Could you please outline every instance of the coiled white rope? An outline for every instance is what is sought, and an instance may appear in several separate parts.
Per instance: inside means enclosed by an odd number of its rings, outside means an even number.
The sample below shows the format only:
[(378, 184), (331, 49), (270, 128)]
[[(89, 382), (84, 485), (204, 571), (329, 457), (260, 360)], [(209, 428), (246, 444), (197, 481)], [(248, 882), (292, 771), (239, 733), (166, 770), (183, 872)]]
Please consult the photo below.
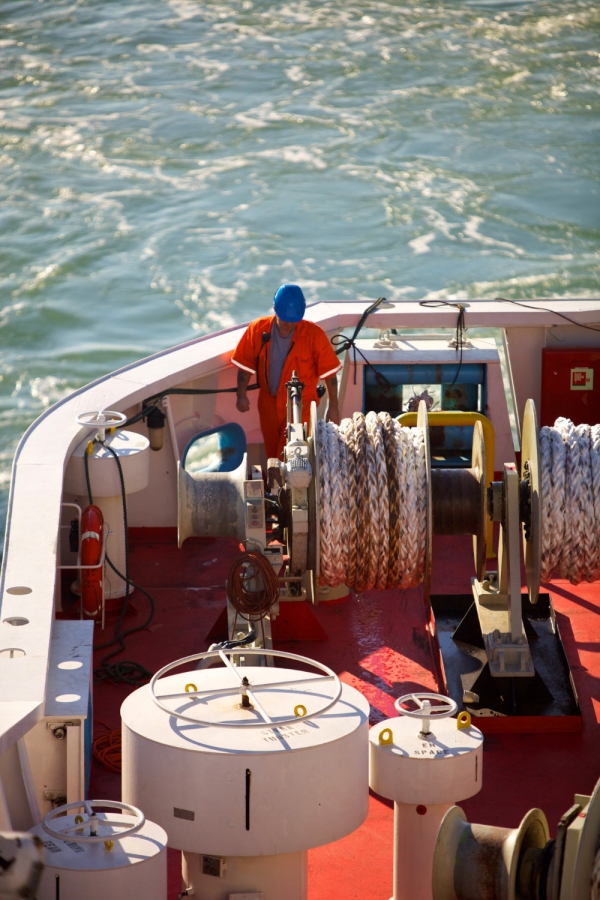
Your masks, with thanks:
[(575, 584), (585, 581), (591, 582), (600, 579), (600, 426), (574, 425), (570, 419), (559, 418), (552, 427), (544, 426), (540, 432), (540, 475), (542, 548), (541, 561), (541, 581), (548, 581), (552, 575), (566, 579)]
[(427, 490), (424, 435), (420, 428), (403, 428), (386, 413), (371, 413), (366, 416), (356, 412), (352, 419), (344, 419), (340, 426), (320, 420), (317, 435), (320, 457), (320, 533), (321, 583), (331, 587), (343, 583), (360, 591), (399, 587), (406, 588), (415, 586), (423, 581), (427, 536)]

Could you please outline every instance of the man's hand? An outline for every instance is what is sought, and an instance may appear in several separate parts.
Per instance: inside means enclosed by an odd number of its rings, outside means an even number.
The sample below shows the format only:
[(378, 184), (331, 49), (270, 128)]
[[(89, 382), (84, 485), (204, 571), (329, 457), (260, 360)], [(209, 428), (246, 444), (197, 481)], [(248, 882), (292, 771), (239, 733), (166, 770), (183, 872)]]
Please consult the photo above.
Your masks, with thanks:
[(237, 397), (236, 406), (237, 410), (243, 413), (249, 411), (250, 407), (250, 402), (246, 393), (251, 377), (251, 373), (241, 369), (238, 371), (237, 382)]
[(326, 420), (339, 425), (341, 421), (339, 407), (337, 383), (337, 377), (335, 375), (326, 380), (326, 384), (328, 393), (328, 408), (326, 416)]
[(339, 406), (336, 404), (334, 407), (331, 402), (330, 400), (326, 416), (326, 420), (334, 423), (340, 425), (341, 420), (340, 415)]

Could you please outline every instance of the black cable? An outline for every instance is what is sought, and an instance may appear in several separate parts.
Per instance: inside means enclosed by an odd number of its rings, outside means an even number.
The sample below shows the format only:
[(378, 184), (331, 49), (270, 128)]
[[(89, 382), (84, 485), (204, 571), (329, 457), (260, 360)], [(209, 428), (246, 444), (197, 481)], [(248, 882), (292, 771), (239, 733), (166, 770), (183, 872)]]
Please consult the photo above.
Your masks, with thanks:
[[(113, 639), (95, 646), (94, 651), (117, 645), (116, 649), (102, 658), (100, 667), (94, 670), (94, 677), (99, 681), (109, 681), (139, 686), (151, 679), (152, 673), (139, 663), (127, 659), (109, 665), (107, 661), (125, 649), (125, 638), (133, 633), (145, 629), (153, 619), (155, 612), (154, 600), (147, 591), (131, 581), (129, 574), (128, 528), (126, 495), (121, 462), (116, 452), (103, 441), (95, 439), (93, 443), (100, 443), (115, 459), (118, 467), (121, 490), (125, 536), (125, 572), (124, 576), (115, 566), (106, 552), (104, 558), (111, 568), (126, 584), (125, 600), (116, 626)], [(129, 602), (130, 587), (140, 591), (149, 599), (150, 611), (146, 621), (142, 624), (121, 632), (123, 622)], [(84, 455), (84, 464), (89, 503), (93, 504), (89, 471), (89, 461), (87, 451)]]
[(156, 404), (148, 405), (144, 401), (142, 408), (139, 412), (128, 419), (126, 421), (121, 428), (126, 428), (146, 418), (149, 414), (154, 408)]
[[(362, 358), (367, 367), (371, 368), (375, 374), (375, 379), (381, 387), (391, 387), (389, 380), (370, 363), (355, 342), (367, 319), (370, 314), (377, 310), (382, 303), (387, 302), (385, 297), (380, 297), (364, 311), (355, 328), (352, 337), (340, 333), (333, 335), (330, 340), (332, 345), (335, 349), (336, 356), (351, 348), (353, 348)], [(357, 368), (356, 354), (354, 360), (354, 384), (356, 384)]]
[[(172, 395), (209, 395), (221, 393), (237, 393), (237, 386), (232, 388), (214, 389), (170, 388), (162, 391), (145, 399), (143, 403), (148, 404), (155, 400), (160, 399), (165, 396)], [(259, 383), (248, 386), (247, 390), (255, 390), (259, 388)]]
[(455, 376), (449, 390), (453, 388), (456, 383), (462, 367), (463, 359), (463, 348), (465, 332), (465, 307), (459, 304), (459, 312), (456, 325), (455, 338), (456, 347), (460, 354), (459, 358), (459, 362)]
[[(600, 332), (600, 328), (588, 325), (582, 324), (572, 319), (560, 312), (547, 308), (524, 303), (523, 302), (501, 297), (494, 298), (496, 302), (505, 302), (536, 311), (544, 311), (557, 316), (578, 327), (596, 332)], [(552, 302), (550, 301), (543, 300), (539, 302)]]
[(463, 348), (465, 341), (466, 324), (465, 323), (465, 305), (443, 300), (425, 300), (419, 302), (419, 305), (426, 308), (435, 308), (443, 306), (447, 306), (459, 309), (455, 330), (454, 341), (459, 357), (458, 367), (454, 379), (449, 387), (450, 391), (456, 383), (463, 364)]
[[(155, 401), (159, 400), (166, 396), (173, 395), (209, 395), (221, 393), (237, 393), (237, 385), (236, 387), (221, 389), (198, 389), (170, 388), (162, 391), (145, 399), (142, 404), (142, 409), (131, 417), (120, 427), (125, 428), (130, 426), (147, 417), (156, 404)], [(255, 390), (259, 388), (259, 383), (247, 386), (247, 390)]]

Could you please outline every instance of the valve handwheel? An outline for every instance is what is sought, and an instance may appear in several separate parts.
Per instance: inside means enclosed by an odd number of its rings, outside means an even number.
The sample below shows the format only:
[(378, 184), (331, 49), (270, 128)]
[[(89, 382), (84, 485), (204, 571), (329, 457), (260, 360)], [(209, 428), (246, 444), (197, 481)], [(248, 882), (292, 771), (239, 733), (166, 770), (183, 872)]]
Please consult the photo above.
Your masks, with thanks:
[[(321, 663), (302, 656), (286, 652), (259, 648), (239, 648), (219, 649), (193, 655), (170, 663), (154, 675), (149, 686), (151, 696), (156, 705), (169, 715), (197, 725), (227, 728), (274, 728), (286, 725), (296, 724), (303, 719), (314, 718), (325, 713), (337, 703), (342, 693), (342, 685), (338, 676), (330, 669)], [(203, 659), (220, 659), (229, 670), (235, 674), (238, 683), (224, 688), (182, 691), (170, 694), (157, 695), (155, 689), (159, 679), (174, 668)], [(273, 719), (255, 696), (259, 693), (280, 692), (282, 688), (302, 688), (309, 684), (333, 682), (333, 696), (327, 697), (317, 708), (306, 711), (301, 715), (296, 715), (299, 704), (295, 702), (290, 716)], [(325, 674), (282, 681), (250, 683), (248, 678), (249, 670), (244, 667), (235, 667), (228, 657), (242, 653), (244, 657), (255, 656), (259, 657), (270, 656), (299, 662), (321, 670)], [(241, 719), (233, 722), (213, 721), (188, 715), (166, 705), (166, 701), (180, 700), (185, 702), (237, 694), (241, 697), (240, 708), (259, 714), (260, 720)], [(188, 683), (187, 687), (196, 687)]]
[[(450, 698), (440, 694), (419, 692), (403, 695), (395, 701), (395, 709), (402, 715), (412, 718), (420, 719), (423, 723), (422, 734), (430, 734), (430, 720), (434, 718), (439, 719), (449, 717), (456, 713), (458, 706), (456, 702)], [(408, 709), (404, 707), (409, 703), (413, 703), (416, 708)]]
[[(60, 840), (74, 839), (79, 843), (105, 843), (113, 839), (119, 840), (140, 830), (145, 825), (145, 816), (138, 808), (126, 803), (107, 800), (83, 800), (69, 803), (54, 809), (43, 818), (42, 827), (50, 835)], [(127, 817), (118, 816), (110, 819), (98, 818), (94, 808), (116, 809), (128, 814)], [(85, 815), (77, 815), (74, 824), (70, 820), (70, 815), (65, 819), (64, 814), (71, 810), (81, 810), (85, 811)], [(134, 816), (134, 821), (130, 822), (130, 816)], [(102, 830), (102, 834), (97, 834), (96, 830)], [(80, 832), (90, 830), (87, 834)], [(54, 822), (59, 817), (59, 822)], [(51, 822), (56, 827), (51, 827)]]
[(78, 424), (91, 429), (97, 429), (101, 440), (105, 440), (105, 429), (110, 429), (119, 427), (125, 424), (127, 420), (127, 416), (120, 412), (112, 410), (98, 410), (79, 414), (76, 418)]
[(98, 428), (102, 427), (106, 428), (117, 427), (123, 424), (127, 421), (127, 416), (121, 412), (110, 410), (95, 411), (79, 414), (77, 417), (78, 424), (92, 428)]

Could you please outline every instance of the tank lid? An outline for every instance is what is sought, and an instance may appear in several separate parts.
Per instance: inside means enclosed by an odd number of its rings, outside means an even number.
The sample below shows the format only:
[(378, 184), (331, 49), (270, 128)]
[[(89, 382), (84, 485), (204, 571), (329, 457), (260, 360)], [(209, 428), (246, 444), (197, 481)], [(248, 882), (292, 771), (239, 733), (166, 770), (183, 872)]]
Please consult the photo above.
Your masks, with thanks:
[[(343, 683), (340, 700), (321, 716), (300, 718), (297, 724), (277, 726), (277, 719), (289, 719), (297, 708), (299, 716), (322, 707), (331, 691), (332, 682), (324, 678), (322, 686), (312, 673), (290, 669), (248, 666), (241, 669), (248, 679), (250, 688), (275, 724), (246, 729), (243, 723), (261, 721), (257, 709), (243, 709), (240, 704), (239, 682), (228, 668), (213, 668), (172, 675), (161, 679), (157, 685), (157, 696), (181, 693), (188, 687), (203, 692), (201, 699), (173, 700), (173, 709), (192, 716), (197, 708), (198, 719), (214, 722), (240, 723), (238, 728), (224, 728), (217, 725), (195, 725), (167, 714), (153, 702), (148, 685), (128, 695), (121, 708), (121, 715), (124, 725), (137, 734), (162, 745), (206, 753), (273, 753), (305, 750), (341, 739), (354, 732), (368, 721), (369, 704), (357, 690)], [(233, 689), (229, 694), (220, 693), (227, 688)], [(278, 687), (278, 682), (286, 682)]]
[[(458, 728), (456, 718), (443, 718), (431, 722), (431, 732), (426, 735), (421, 733), (417, 720), (401, 717), (386, 720), (373, 727), (368, 735), (370, 743), (387, 752), (403, 758), (440, 760), (463, 755), (477, 750), (483, 742), (483, 733), (473, 725), (464, 728)], [(391, 738), (385, 733), (387, 728), (391, 734)]]
[[(30, 833), (37, 835), (45, 846), (44, 855), (45, 863), (55, 869), (63, 869), (81, 871), (100, 871), (122, 868), (147, 861), (162, 851), (167, 846), (167, 834), (160, 826), (147, 820), (140, 831), (119, 840), (110, 826), (102, 826), (102, 821), (110, 817), (106, 814), (98, 813), (99, 826), (97, 831), (100, 837), (106, 831), (106, 839), (115, 843), (109, 852), (103, 843), (78, 843), (76, 835), (64, 841), (49, 835), (40, 824), (31, 829)], [(60, 820), (63, 827), (75, 823), (76, 816), (66, 816)], [(132, 823), (136, 822), (135, 817), (124, 814), (123, 819)], [(111, 812), (110, 819), (114, 819), (115, 813)]]

